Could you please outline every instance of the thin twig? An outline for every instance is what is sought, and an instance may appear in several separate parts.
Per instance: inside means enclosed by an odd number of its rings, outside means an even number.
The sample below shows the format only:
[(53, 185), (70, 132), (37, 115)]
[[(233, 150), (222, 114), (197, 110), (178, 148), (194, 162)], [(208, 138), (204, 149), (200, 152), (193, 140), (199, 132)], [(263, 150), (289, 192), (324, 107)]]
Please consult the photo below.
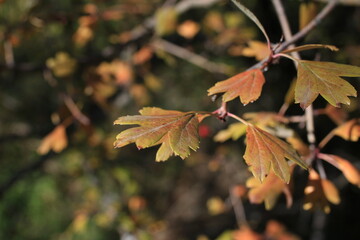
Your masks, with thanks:
[(210, 72), (215, 73), (227, 74), (230, 71), (228, 70), (230, 67), (224, 64), (220, 64), (212, 62), (207, 59), (188, 50), (172, 43), (162, 39), (156, 39), (152, 44), (152, 46), (158, 49), (162, 50), (171, 54), (187, 61), (193, 64)]
[(65, 94), (63, 96), (64, 102), (67, 107), (75, 119), (77, 120), (84, 125), (89, 125), (90, 123), (90, 119), (82, 113), (69, 95)]
[(231, 203), (234, 210), (235, 215), (238, 226), (240, 229), (243, 225), (244, 226), (248, 225), (244, 207), (242, 202), (241, 197), (239, 197), (235, 196), (232, 190), (232, 188), (229, 189), (230, 199)]

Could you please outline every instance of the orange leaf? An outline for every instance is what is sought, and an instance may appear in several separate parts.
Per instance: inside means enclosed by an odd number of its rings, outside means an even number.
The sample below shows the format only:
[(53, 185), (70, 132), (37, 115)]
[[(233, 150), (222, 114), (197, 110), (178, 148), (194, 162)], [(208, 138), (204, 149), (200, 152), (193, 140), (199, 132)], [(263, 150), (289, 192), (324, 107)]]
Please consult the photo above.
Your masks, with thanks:
[(354, 142), (358, 141), (358, 140), (360, 136), (360, 126), (358, 120), (359, 119), (353, 119), (341, 125), (333, 130), (335, 135), (339, 136), (348, 141), (352, 141)]
[(246, 162), (249, 166), (254, 176), (262, 182), (269, 173), (271, 168), (275, 174), (288, 184), (290, 180), (290, 168), (285, 158), (290, 160), (296, 163), (305, 169), (307, 169), (306, 165), (296, 152), (290, 145), (276, 137), (267, 132), (256, 127), (252, 125), (248, 125), (246, 137), (247, 141), (245, 154), (244, 158)]
[(242, 226), (239, 230), (235, 231), (234, 231), (233, 235), (233, 239), (236, 240), (261, 240), (264, 238), (259, 234), (257, 233), (248, 227), (246, 226)]
[(189, 20), (187, 20), (179, 26), (178, 25), (177, 31), (179, 34), (180, 35), (184, 37), (184, 38), (191, 39), (199, 32), (200, 28), (199, 24), (193, 21)]
[(43, 139), (40, 145), (37, 150), (39, 154), (43, 155), (47, 153), (51, 150), (58, 153), (62, 151), (66, 147), (68, 143), (66, 134), (66, 130), (65, 126), (61, 124), (62, 125), (59, 125)]
[(303, 207), (305, 210), (309, 210), (314, 209), (318, 207), (326, 213), (330, 213), (330, 209), (329, 202), (335, 204), (340, 204), (340, 199), (338, 191), (334, 185), (329, 181), (325, 179), (321, 179), (317, 172), (313, 168), (310, 172), (309, 177), (308, 184), (304, 191), (305, 195), (305, 198)]
[[(246, 183), (247, 187), (251, 188), (248, 194), (251, 203), (259, 204), (263, 202), (265, 203), (265, 207), (268, 211), (273, 208), (280, 194), (284, 191), (287, 187), (286, 183), (280, 179), (272, 172), (271, 172), (265, 180), (261, 182), (253, 177), (249, 178)], [(288, 205), (289, 207), (292, 203), (292, 198), (290, 194), (286, 194)]]
[(174, 154), (179, 156), (183, 159), (189, 156), (190, 152), (190, 149), (195, 150), (199, 147), (199, 140), (198, 127), (200, 120), (207, 114), (201, 114), (194, 112), (184, 112), (165, 110), (158, 108), (147, 107), (140, 110), (140, 115), (119, 117), (113, 124), (128, 125), (132, 125), (136, 124), (141, 126), (128, 129), (118, 134), (114, 143), (115, 147), (119, 148), (134, 142), (137, 146), (140, 149), (162, 144), (157, 152), (156, 161), (164, 161)]
[(348, 77), (355, 77), (360, 76), (360, 67), (353, 66), (328, 62), (320, 62), (314, 61), (298, 60), (298, 72), (297, 81), (295, 89), (295, 102), (300, 104), (303, 109), (307, 108), (317, 97), (319, 94), (325, 98), (332, 106), (337, 106), (341, 103), (350, 105), (350, 100), (347, 96), (356, 96), (357, 94), (353, 86), (339, 76)]
[(208, 96), (224, 92), (223, 99), (224, 103), (230, 101), (237, 97), (240, 97), (241, 102), (245, 105), (258, 99), (261, 93), (262, 87), (265, 82), (264, 75), (260, 69), (253, 69), (241, 73), (234, 76), (226, 80), (216, 83), (212, 88), (208, 89)]
[(346, 179), (351, 183), (360, 187), (360, 172), (352, 163), (347, 160), (335, 155), (319, 153), (318, 156), (319, 158), (324, 160), (328, 162), (336, 167), (341, 171), (342, 171)]

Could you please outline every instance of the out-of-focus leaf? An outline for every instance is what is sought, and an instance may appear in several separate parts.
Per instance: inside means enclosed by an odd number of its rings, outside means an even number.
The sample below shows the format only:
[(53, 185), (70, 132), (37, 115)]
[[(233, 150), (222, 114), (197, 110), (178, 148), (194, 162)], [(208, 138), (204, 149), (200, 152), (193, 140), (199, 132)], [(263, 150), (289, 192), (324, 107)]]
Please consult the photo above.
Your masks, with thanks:
[(204, 21), (204, 26), (207, 28), (212, 30), (216, 32), (220, 32), (224, 30), (225, 28), (225, 26), (221, 13), (215, 11), (211, 11), (205, 16)]
[(229, 125), (230, 126), (226, 129), (219, 132), (214, 136), (214, 140), (218, 142), (222, 142), (226, 141), (230, 139), (234, 140), (234, 141), (238, 139), (242, 136), (245, 135), (247, 126), (245, 124), (241, 123), (236, 123)]
[(175, 8), (169, 7), (161, 7), (156, 13), (155, 18), (156, 20), (155, 31), (157, 35), (162, 36), (167, 35), (173, 33), (176, 29), (178, 14)]
[(211, 197), (211, 198), (207, 200), (207, 206), (208, 212), (212, 215), (216, 215), (220, 214), (224, 212), (226, 208), (223, 200), (219, 197)]
[(265, 82), (264, 75), (260, 69), (253, 69), (241, 73), (234, 76), (226, 80), (218, 82), (212, 87), (208, 91), (208, 96), (220, 93), (224, 93), (222, 98), (224, 102), (230, 101), (237, 97), (240, 97), (241, 102), (245, 105), (258, 99), (261, 93), (262, 87)]
[(281, 53), (286, 53), (297, 52), (309, 50), (314, 49), (318, 49), (323, 48), (330, 49), (332, 51), (338, 51), (339, 49), (335, 46), (331, 45), (315, 44), (306, 44), (308, 45), (304, 45), (296, 47), (282, 51)]
[(97, 67), (96, 72), (100, 75), (104, 82), (110, 82), (114, 80), (115, 83), (119, 85), (128, 85), (132, 82), (134, 78), (134, 74), (132, 66), (128, 63), (122, 61), (116, 60), (112, 61), (111, 63), (105, 62), (102, 63)]
[(248, 121), (259, 127), (264, 128), (269, 127), (273, 128), (281, 124), (288, 123), (288, 119), (274, 112), (250, 112), (244, 114), (243, 117)]
[(148, 91), (144, 85), (140, 84), (133, 84), (130, 88), (130, 92), (131, 96), (135, 99), (136, 102), (139, 106), (143, 106), (148, 105), (151, 101), (151, 97)]
[(156, 76), (152, 74), (147, 74), (144, 76), (144, 80), (146, 87), (155, 92), (159, 92), (163, 87), (163, 86), (159, 78)]
[[(287, 184), (279, 178), (272, 172), (270, 172), (266, 179), (262, 183), (257, 179), (253, 177), (249, 178), (246, 183), (247, 187), (251, 188), (248, 194), (249, 199), (251, 203), (259, 204), (263, 202), (265, 203), (265, 207), (268, 211), (274, 207), (279, 196), (282, 192), (287, 191)], [(290, 194), (286, 194), (287, 202), (288, 207), (290, 207), (292, 203), (292, 197)]]
[(348, 117), (348, 113), (342, 108), (337, 108), (331, 105), (332, 104), (327, 104), (326, 108), (324, 110), (325, 114), (334, 122), (338, 125), (340, 125), (345, 122)]
[(133, 59), (132, 59), (134, 64), (137, 65), (142, 64), (146, 62), (152, 58), (153, 54), (153, 48), (149, 46), (145, 46), (143, 47), (133, 55)]
[(315, 170), (311, 169), (310, 171), (309, 178), (307, 186), (304, 191), (305, 197), (303, 208), (306, 210), (312, 210), (316, 208), (320, 208), (322, 210), (326, 213), (330, 213), (330, 207), (329, 202), (333, 204), (340, 204), (340, 197), (337, 188), (329, 181), (325, 179), (321, 179), (319, 175)]
[(43, 155), (47, 153), (51, 150), (58, 153), (65, 149), (68, 143), (67, 138), (66, 132), (66, 128), (64, 125), (60, 124), (51, 132), (43, 139), (40, 145), (37, 150), (39, 154)]
[(301, 155), (299, 156), (305, 157), (309, 156), (310, 152), (309, 146), (303, 142), (301, 138), (299, 136), (295, 135), (292, 136), (287, 138), (286, 137), (286, 141)]
[(268, 175), (271, 169), (280, 178), (287, 183), (289, 183), (291, 174), (290, 173), (290, 168), (285, 158), (290, 160), (294, 162), (303, 168), (307, 170), (307, 166), (305, 163), (291, 146), (285, 142), (267, 132), (256, 127), (252, 125), (248, 125), (247, 130), (246, 138), (247, 142), (246, 147), (244, 158), (246, 162), (250, 167), (251, 171), (256, 178), (262, 182)]
[(271, 53), (269, 49), (268, 48), (267, 44), (259, 41), (249, 41), (248, 43), (248, 47), (244, 48), (242, 52), (242, 55), (248, 57), (255, 57), (256, 60), (260, 61), (268, 57), (269, 57), (270, 53)]
[(345, 140), (350, 141), (357, 142), (360, 136), (360, 128), (359, 119), (353, 119), (349, 121), (348, 121), (334, 129), (333, 131), (335, 135), (339, 136)]
[(257, 233), (247, 226), (243, 226), (238, 230), (233, 232), (233, 236), (232, 236), (231, 240), (262, 240), (263, 238), (264, 237)]
[(188, 20), (182, 23), (182, 24), (178, 26), (177, 30), (178, 34), (185, 38), (190, 39), (191, 39), (198, 33), (200, 29), (200, 25), (194, 21)]
[(179, 156), (183, 159), (189, 156), (190, 152), (190, 149), (195, 150), (199, 147), (199, 143), (198, 126), (200, 121), (199, 119), (207, 115), (194, 112), (184, 112), (165, 110), (158, 108), (153, 108), (147, 107), (140, 110), (140, 115), (119, 117), (113, 124), (128, 125), (140, 125), (140, 127), (136, 127), (125, 130), (118, 134), (114, 143), (114, 146), (118, 148), (129, 144), (135, 142), (139, 149), (145, 148), (161, 144), (156, 157), (156, 161), (164, 161), (174, 154)]
[(322, 154), (322, 153), (318, 155), (319, 158), (327, 161), (335, 166), (340, 170), (341, 170), (347, 180), (351, 183), (360, 187), (360, 172), (352, 163), (345, 159), (335, 155), (327, 154)]
[(339, 76), (348, 77), (355, 77), (360, 76), (360, 67), (353, 66), (328, 62), (320, 62), (314, 61), (298, 60), (298, 70), (297, 81), (295, 89), (295, 102), (300, 104), (303, 109), (307, 108), (316, 98), (320, 93), (332, 106), (337, 106), (341, 103), (346, 104), (350, 104), (350, 100), (347, 96), (356, 96), (357, 94), (355, 88), (349, 83)]
[(300, 30), (304, 28), (308, 23), (316, 17), (318, 10), (317, 4), (313, 2), (303, 2), (300, 4), (299, 13), (299, 28)]
[(47, 59), (46, 64), (48, 68), (52, 70), (55, 76), (60, 77), (65, 77), (71, 75), (74, 71), (76, 67), (77, 63), (76, 60), (71, 57), (68, 53), (62, 52), (57, 52), (54, 58), (51, 58)]

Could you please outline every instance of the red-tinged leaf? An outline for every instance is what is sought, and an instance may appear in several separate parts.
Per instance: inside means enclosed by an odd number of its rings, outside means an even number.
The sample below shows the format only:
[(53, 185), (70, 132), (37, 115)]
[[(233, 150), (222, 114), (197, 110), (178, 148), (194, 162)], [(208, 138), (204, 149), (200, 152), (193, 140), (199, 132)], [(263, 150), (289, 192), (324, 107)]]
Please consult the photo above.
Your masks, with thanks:
[(328, 62), (323, 62), (299, 60), (298, 63), (298, 70), (297, 83), (295, 89), (295, 102), (300, 104), (303, 109), (307, 108), (317, 97), (319, 94), (325, 98), (331, 105), (336, 106), (340, 104), (350, 104), (350, 100), (347, 96), (356, 96), (357, 94), (355, 88), (349, 83), (340, 77), (356, 77), (360, 76), (360, 67)]
[(261, 93), (262, 87), (265, 82), (264, 75), (260, 69), (253, 69), (241, 73), (234, 76), (226, 80), (217, 83), (212, 87), (208, 91), (208, 96), (220, 93), (224, 93), (223, 98), (224, 103), (230, 101), (237, 97), (240, 97), (241, 102), (245, 105), (258, 99)]
[[(246, 183), (247, 187), (251, 188), (248, 194), (249, 199), (251, 203), (259, 204), (263, 202), (265, 203), (265, 208), (268, 210), (272, 209), (275, 205), (278, 198), (283, 191), (288, 191), (286, 183), (279, 178), (272, 172), (271, 172), (265, 180), (261, 182), (257, 179), (253, 177), (249, 178)], [(288, 204), (286, 205), (291, 206), (292, 202), (292, 198), (291, 194), (286, 194)]]
[(360, 134), (360, 127), (359, 120), (357, 119), (353, 119), (339, 126), (333, 130), (334, 134), (348, 141), (352, 141), (355, 142), (359, 140)]
[(140, 149), (162, 144), (159, 149), (156, 156), (156, 161), (164, 161), (174, 154), (179, 156), (183, 159), (190, 155), (190, 149), (195, 150), (199, 147), (199, 139), (198, 128), (199, 122), (207, 115), (194, 112), (184, 112), (165, 110), (158, 108), (144, 108), (140, 111), (140, 115), (119, 117), (113, 124), (128, 125), (140, 124), (140, 127), (131, 128), (124, 131), (117, 135), (114, 145), (116, 147), (121, 147), (134, 142), (137, 146)]
[(248, 125), (246, 137), (247, 141), (245, 154), (244, 158), (246, 162), (249, 166), (254, 176), (262, 182), (269, 173), (271, 169), (280, 178), (288, 184), (290, 180), (290, 168), (287, 161), (284, 159), (288, 159), (296, 163), (305, 169), (307, 169), (307, 165), (305, 163), (291, 146), (285, 142), (267, 132), (256, 127), (252, 125)]
[(308, 184), (304, 191), (305, 197), (303, 208), (306, 210), (312, 210), (318, 208), (322, 209), (326, 213), (330, 213), (330, 207), (329, 202), (333, 204), (340, 204), (340, 199), (339, 194), (337, 188), (329, 181), (325, 179), (321, 179), (317, 172), (313, 168), (310, 172), (309, 177)]

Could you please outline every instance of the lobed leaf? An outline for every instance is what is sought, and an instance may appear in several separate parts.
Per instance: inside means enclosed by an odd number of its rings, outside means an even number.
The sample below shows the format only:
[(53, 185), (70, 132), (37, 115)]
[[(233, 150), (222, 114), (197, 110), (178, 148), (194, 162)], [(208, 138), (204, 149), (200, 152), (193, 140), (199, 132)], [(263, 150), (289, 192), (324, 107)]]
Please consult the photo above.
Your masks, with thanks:
[(346, 104), (350, 104), (350, 100), (347, 96), (356, 96), (357, 94), (355, 89), (353, 86), (339, 76), (348, 77), (356, 77), (360, 76), (360, 67), (353, 66), (328, 62), (323, 62), (300, 60), (298, 62), (298, 72), (297, 81), (295, 89), (295, 102), (300, 104), (300, 106), (304, 109), (310, 105), (315, 100), (319, 94), (325, 98), (332, 106), (337, 106), (341, 103)]
[(224, 103), (232, 100), (237, 97), (240, 97), (241, 102), (245, 105), (258, 99), (261, 93), (262, 87), (265, 82), (264, 75), (260, 69), (253, 69), (241, 73), (234, 76), (226, 80), (218, 82), (212, 87), (208, 91), (208, 96), (220, 93), (224, 93), (222, 98)]
[(207, 115), (194, 112), (185, 112), (165, 110), (158, 108), (151, 108), (147, 107), (140, 110), (140, 115), (119, 117), (113, 124), (126, 125), (139, 125), (141, 126), (128, 129), (123, 131), (117, 135), (114, 145), (117, 148), (122, 147), (131, 143), (135, 143), (139, 149), (145, 148), (161, 144), (156, 156), (156, 161), (164, 161), (174, 154), (179, 156), (183, 159), (190, 155), (190, 149), (195, 150), (199, 147), (199, 141), (198, 126), (200, 121)]
[(292, 147), (285, 142), (267, 132), (249, 124), (247, 128), (247, 135), (246, 133), (247, 144), (245, 153), (244, 158), (254, 176), (262, 182), (269, 173), (271, 169), (280, 178), (288, 184), (290, 180), (290, 169), (288, 163), (285, 159), (288, 159), (296, 163), (303, 168), (307, 170), (307, 166)]

